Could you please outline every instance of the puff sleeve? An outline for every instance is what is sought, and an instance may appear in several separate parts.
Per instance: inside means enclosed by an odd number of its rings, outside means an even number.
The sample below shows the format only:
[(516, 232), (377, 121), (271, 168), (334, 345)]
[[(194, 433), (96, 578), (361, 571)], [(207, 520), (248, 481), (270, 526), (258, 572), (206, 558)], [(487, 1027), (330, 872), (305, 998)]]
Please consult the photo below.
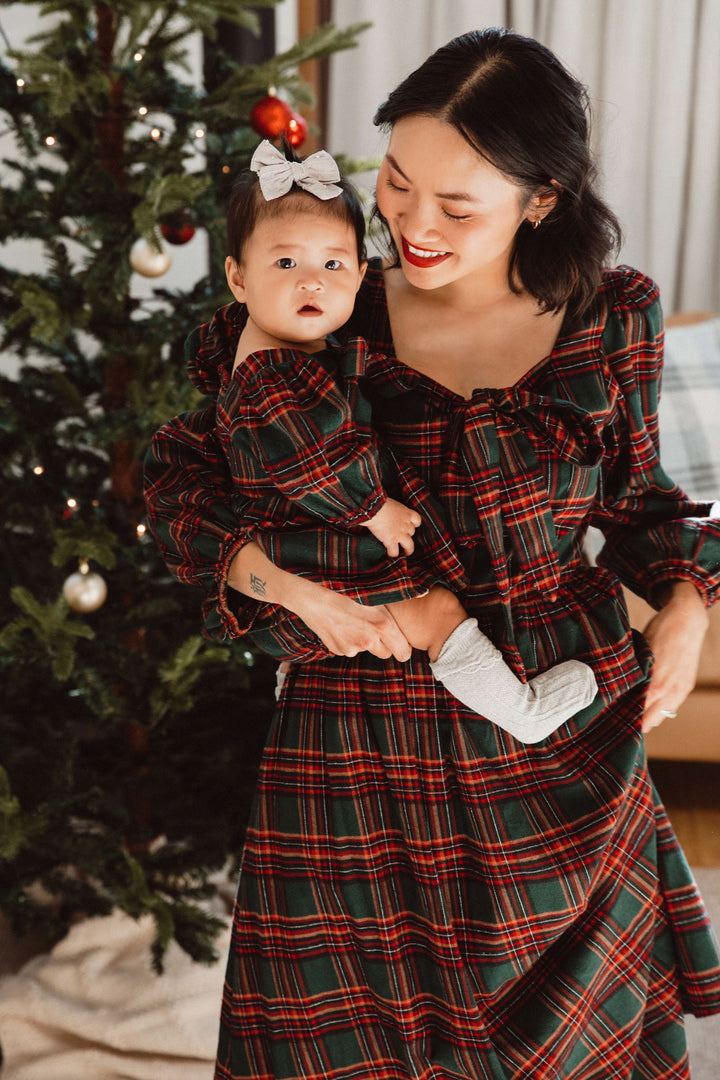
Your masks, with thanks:
[(657, 415), (661, 385), (664, 332), (662, 312), (656, 285), (638, 274), (631, 282), (625, 282), (606, 324), (602, 342), (608, 363), (611, 407), (611, 419), (605, 430), (606, 454), (603, 471), (601, 497), (591, 523), (605, 535), (605, 542), (598, 558), (599, 564), (613, 571), (627, 587), (657, 608), (660, 589), (671, 581), (686, 580), (695, 585), (707, 606), (718, 600), (720, 581), (720, 503), (693, 502), (662, 469)]
[(298, 350), (286, 348), (254, 352), (239, 366), (219, 396), (217, 408), (217, 435), (230, 464), (235, 490), (259, 497), (270, 487), (301, 507), (309, 517), (322, 519), (333, 525), (350, 526), (369, 520), (385, 501), (377, 450), (372, 427), (370, 405), (359, 386), (367, 360), (367, 347), (361, 338), (354, 338), (345, 349), (334, 348), (312, 357)]

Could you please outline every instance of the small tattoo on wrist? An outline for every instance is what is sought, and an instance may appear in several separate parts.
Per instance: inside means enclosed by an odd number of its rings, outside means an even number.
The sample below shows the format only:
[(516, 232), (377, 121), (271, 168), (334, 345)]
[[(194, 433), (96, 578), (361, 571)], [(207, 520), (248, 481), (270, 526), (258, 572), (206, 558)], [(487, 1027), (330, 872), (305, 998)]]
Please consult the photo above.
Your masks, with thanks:
[(250, 586), (252, 590), (256, 595), (265, 597), (266, 593), (266, 581), (251, 573), (250, 574)]

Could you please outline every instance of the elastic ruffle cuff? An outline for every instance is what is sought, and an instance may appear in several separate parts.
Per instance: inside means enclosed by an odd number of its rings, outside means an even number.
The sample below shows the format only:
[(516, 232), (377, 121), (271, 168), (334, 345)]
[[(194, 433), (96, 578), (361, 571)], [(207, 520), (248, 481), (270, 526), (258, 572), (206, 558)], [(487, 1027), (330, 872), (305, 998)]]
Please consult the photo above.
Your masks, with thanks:
[(244, 529), (222, 545), (215, 576), (215, 588), (203, 601), (204, 631), (206, 636), (218, 639), (236, 638), (243, 635), (250, 629), (260, 607), (265, 605), (239, 593), (228, 585), (227, 578), (231, 562), (240, 550), (253, 539), (253, 530)]

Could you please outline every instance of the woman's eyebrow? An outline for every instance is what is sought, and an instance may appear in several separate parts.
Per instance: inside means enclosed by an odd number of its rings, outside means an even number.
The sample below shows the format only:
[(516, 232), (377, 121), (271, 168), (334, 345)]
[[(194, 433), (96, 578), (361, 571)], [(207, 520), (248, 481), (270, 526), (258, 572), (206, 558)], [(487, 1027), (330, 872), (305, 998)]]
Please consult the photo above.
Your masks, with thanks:
[[(465, 192), (438, 192), (434, 194), (439, 198), (454, 201), (461, 201), (473, 203), (480, 202), (477, 198)], [(402, 170), (396, 160), (389, 152), (385, 154), (386, 159), (394, 170), (408, 183), (412, 183), (409, 177)]]
[(385, 156), (387, 160), (395, 171), (399, 173), (408, 183), (411, 183), (410, 179), (403, 171), (399, 165), (394, 157), (388, 151)]

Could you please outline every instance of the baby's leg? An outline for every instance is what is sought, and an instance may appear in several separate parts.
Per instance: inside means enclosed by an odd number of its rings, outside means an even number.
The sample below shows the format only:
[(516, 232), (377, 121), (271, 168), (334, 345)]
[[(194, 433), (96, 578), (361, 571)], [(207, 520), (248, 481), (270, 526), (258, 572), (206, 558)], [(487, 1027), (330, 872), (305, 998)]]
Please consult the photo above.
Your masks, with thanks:
[(580, 661), (568, 660), (522, 684), (505, 662), (500, 652), (480, 630), (476, 620), (468, 617), (458, 599), (448, 590), (436, 585), (425, 596), (390, 605), (390, 609), (411, 646), (428, 651), (433, 674), (454, 697), (522, 742), (533, 743), (544, 739), (593, 700), (598, 688), (592, 669)]
[(455, 594), (441, 586), (433, 586), (425, 595), (393, 603), (387, 606), (412, 647), (427, 652), (431, 661), (437, 660), (443, 646), (452, 634), (467, 618), (467, 613)]

